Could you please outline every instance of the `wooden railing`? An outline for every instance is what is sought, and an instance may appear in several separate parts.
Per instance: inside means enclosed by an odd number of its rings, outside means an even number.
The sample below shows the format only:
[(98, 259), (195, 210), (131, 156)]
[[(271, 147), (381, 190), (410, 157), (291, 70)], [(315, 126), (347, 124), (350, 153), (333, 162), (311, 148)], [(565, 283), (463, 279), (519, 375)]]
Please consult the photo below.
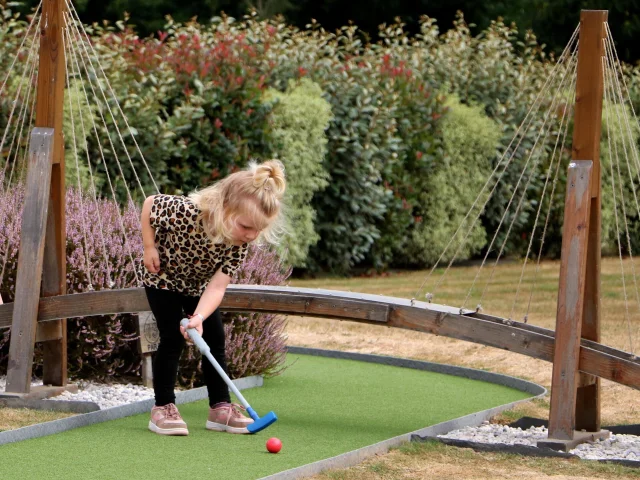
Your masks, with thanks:
[[(488, 315), (446, 306), (391, 297), (337, 291), (281, 287), (232, 285), (228, 289), (221, 306), (222, 310), (232, 312), (252, 312), (339, 319), (406, 329), (459, 339), (518, 353), (549, 362), (553, 361), (555, 334), (552, 330)], [(141, 312), (150, 310), (142, 288), (120, 290), (107, 290), (41, 298), (38, 309), (38, 322), (45, 322), (68, 318)], [(640, 389), (640, 362), (634, 355), (591, 341), (583, 339), (580, 346), (579, 371), (635, 388)], [(13, 303), (0, 305), (0, 328), (10, 327), (13, 308)]]

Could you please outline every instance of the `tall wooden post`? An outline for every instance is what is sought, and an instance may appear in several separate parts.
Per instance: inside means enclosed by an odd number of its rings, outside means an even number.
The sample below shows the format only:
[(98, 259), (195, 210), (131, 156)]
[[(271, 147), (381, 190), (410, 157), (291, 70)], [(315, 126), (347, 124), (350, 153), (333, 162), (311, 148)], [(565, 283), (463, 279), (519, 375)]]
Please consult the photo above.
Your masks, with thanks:
[[(36, 127), (54, 128), (54, 147), (44, 257), (42, 288), (42, 297), (66, 294), (66, 289), (65, 167), (64, 160), (63, 115), (65, 79), (65, 56), (63, 38), (64, 13), (66, 8), (64, 0), (45, 0), (43, 4), (43, 17), (45, 29), (40, 46), (40, 58), (37, 90)], [(67, 383), (67, 338), (66, 320), (61, 320), (40, 326), (35, 340), (43, 342), (43, 384), (63, 386)]]
[(34, 341), (44, 341), (44, 384), (63, 386), (67, 384), (66, 320), (50, 322), (44, 327), (37, 324), (38, 304), (42, 287), (42, 295), (48, 296), (64, 294), (66, 290), (64, 144), (62, 129), (65, 76), (65, 60), (62, 36), (64, 0), (43, 0), (42, 14), (35, 128), (31, 137), (29, 168), (27, 179), (27, 196), (24, 207), (13, 319), (6, 393), (29, 394), (33, 361)]
[[(559, 289), (549, 427), (549, 439), (538, 444), (565, 451), (584, 441), (608, 436), (610, 432), (600, 431), (600, 383), (599, 378), (579, 373), (579, 351), (581, 338), (600, 342), (600, 278), (601, 186), (600, 145), (603, 93), (603, 71), (604, 41), (606, 37), (605, 24), (609, 15), (607, 11), (581, 11), (572, 157), (574, 161), (569, 168), (562, 249), (562, 258)], [(592, 163), (588, 188), (588, 198), (578, 206), (577, 198), (580, 180), (572, 170), (584, 161)]]

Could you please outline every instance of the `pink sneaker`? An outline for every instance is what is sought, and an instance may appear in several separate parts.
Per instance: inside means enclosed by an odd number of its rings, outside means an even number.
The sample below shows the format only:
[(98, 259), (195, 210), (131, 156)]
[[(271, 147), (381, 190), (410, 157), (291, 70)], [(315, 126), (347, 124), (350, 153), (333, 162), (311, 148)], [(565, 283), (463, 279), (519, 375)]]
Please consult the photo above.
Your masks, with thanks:
[(153, 432), (162, 435), (169, 435), (184, 436), (188, 435), (188, 431), (186, 423), (183, 421), (175, 404), (172, 403), (165, 406), (153, 406), (151, 413), (151, 417), (148, 428)]
[(248, 434), (247, 426), (253, 423), (253, 419), (246, 417), (242, 412), (246, 409), (239, 405), (224, 402), (217, 404), (209, 410), (208, 420), (205, 427), (209, 430), (222, 431), (239, 434)]

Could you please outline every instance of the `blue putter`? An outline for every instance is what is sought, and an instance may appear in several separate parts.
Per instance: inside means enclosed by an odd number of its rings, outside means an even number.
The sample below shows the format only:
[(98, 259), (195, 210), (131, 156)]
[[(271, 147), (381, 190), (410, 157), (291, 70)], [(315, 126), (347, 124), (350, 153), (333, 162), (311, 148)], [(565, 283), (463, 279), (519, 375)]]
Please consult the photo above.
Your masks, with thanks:
[(266, 428), (272, 424), (277, 420), (276, 414), (272, 411), (268, 412), (265, 416), (261, 417), (254, 411), (210, 352), (210, 348), (197, 331), (196, 329), (188, 329), (185, 327), (189, 324), (189, 319), (182, 319), (181, 324), (186, 330), (191, 339), (201, 352), (207, 358), (217, 371), (231, 390), (236, 396), (254, 421), (247, 429), (251, 434), (256, 433)]

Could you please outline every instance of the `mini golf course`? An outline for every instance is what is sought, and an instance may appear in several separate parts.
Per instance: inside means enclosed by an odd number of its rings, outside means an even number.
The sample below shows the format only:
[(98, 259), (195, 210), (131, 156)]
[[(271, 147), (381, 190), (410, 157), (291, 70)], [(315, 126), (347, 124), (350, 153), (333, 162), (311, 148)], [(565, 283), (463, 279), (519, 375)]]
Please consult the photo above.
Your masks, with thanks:
[[(257, 479), (332, 457), (449, 420), (532, 397), (531, 393), (488, 382), (416, 369), (344, 359), (290, 353), (287, 357), (288, 368), (282, 375), (266, 380), (263, 387), (246, 390), (243, 394), (260, 416), (273, 409), (278, 416), (278, 422), (256, 435), (236, 435), (206, 431), (204, 427), (207, 414), (206, 400), (180, 405), (179, 409), (190, 429), (189, 437), (162, 437), (147, 431), (148, 413), (87, 426), (52, 435), (0, 446), (0, 480), (41, 478), (75, 480), (100, 479), (173, 480), (177, 478)], [(271, 436), (282, 440), (282, 450), (277, 454), (268, 453), (264, 444)]]

